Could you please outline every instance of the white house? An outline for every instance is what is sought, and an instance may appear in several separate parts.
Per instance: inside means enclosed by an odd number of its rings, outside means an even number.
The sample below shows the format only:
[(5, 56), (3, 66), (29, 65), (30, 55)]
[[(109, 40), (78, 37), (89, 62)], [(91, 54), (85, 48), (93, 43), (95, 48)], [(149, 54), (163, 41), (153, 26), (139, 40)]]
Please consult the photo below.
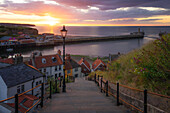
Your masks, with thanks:
[(63, 64), (61, 56), (61, 52), (59, 49), (58, 54), (49, 55), (39, 56), (34, 56), (33, 54), (31, 61), (32, 65), (38, 69), (40, 69), (38, 70), (46, 75), (46, 80), (47, 78), (47, 77), (56, 76), (54, 77), (59, 77), (63, 75)]
[[(43, 74), (39, 72), (36, 68), (30, 66), (23, 63), (19, 64), (18, 64), (5, 67), (4, 68), (0, 68), (0, 100), (2, 100), (13, 96), (18, 93), (19, 94), (28, 90), (42, 83), (43, 81)], [(37, 96), (40, 96), (40, 87), (37, 88), (33, 90), (34, 91), (33, 94)], [(7, 101), (6, 100), (6, 104), (8, 102), (9, 103), (14, 102), (14, 99), (12, 99)], [(31, 91), (26, 94), (32, 94), (32, 92), (33, 91)], [(34, 81), (33, 83), (33, 79), (34, 77)]]

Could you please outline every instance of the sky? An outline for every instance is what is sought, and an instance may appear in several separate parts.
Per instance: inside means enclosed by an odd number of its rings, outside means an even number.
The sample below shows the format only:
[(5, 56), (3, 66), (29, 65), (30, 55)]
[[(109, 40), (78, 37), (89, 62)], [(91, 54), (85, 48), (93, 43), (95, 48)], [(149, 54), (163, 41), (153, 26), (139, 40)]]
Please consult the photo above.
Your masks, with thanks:
[(47, 26), (62, 25), (64, 24), (70, 26), (170, 26), (170, 0), (0, 0), (0, 23), (13, 23), (34, 24), (40, 26)]

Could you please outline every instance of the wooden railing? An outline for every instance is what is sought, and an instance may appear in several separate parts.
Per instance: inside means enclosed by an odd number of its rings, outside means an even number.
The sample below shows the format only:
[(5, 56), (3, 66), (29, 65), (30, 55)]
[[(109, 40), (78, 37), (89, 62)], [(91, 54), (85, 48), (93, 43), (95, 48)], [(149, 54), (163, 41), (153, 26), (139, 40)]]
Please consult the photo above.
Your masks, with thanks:
[[(110, 96), (109, 95), (114, 97), (115, 98), (117, 102), (117, 106), (119, 106), (119, 105), (124, 103), (125, 104), (128, 106), (129, 106), (133, 109), (134, 109), (139, 112), (146, 113), (147, 113), (148, 109), (147, 111), (148, 108), (147, 97), (148, 99), (147, 95), (150, 94), (166, 98), (170, 99), (170, 96), (163, 95), (147, 91), (147, 89), (143, 90), (138, 89), (130, 87), (120, 84), (118, 83), (120, 82), (115, 83), (111, 82), (109, 82), (103, 79), (103, 76), (99, 76), (98, 74), (98, 77), (95, 73), (94, 80), (94, 81), (97, 85), (98, 86), (100, 87), (100, 91), (107, 94), (106, 95), (106, 96)], [(120, 88), (120, 86), (126, 88), (139, 92), (144, 93), (142, 94), (143, 96), (143, 100), (138, 100), (143, 103), (143, 108), (139, 107), (140, 106), (133, 105), (129, 102), (128, 102), (121, 97), (124, 94), (123, 92), (120, 92), (119, 86)], [(114, 88), (110, 86), (114, 84), (115, 87)], [(121, 94), (121, 96), (119, 95)]]

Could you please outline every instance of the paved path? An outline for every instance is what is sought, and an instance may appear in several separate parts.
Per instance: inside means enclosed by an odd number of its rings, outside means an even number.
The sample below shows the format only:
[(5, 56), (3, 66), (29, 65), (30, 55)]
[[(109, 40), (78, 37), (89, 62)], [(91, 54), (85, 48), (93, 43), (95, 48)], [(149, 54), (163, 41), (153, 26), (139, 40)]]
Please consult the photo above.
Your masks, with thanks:
[(54, 94), (52, 95), (52, 99), (47, 104), (46, 102), (44, 108), (39, 111), (41, 113), (130, 113), (127, 109), (122, 106), (117, 107), (116, 104), (116, 100), (111, 97), (107, 97), (102, 93), (100, 93), (100, 91), (94, 82), (90, 81), (84, 80), (84, 78), (77, 78), (75, 81), (75, 83), (68, 83), (67, 86), (67, 91), (66, 93)]

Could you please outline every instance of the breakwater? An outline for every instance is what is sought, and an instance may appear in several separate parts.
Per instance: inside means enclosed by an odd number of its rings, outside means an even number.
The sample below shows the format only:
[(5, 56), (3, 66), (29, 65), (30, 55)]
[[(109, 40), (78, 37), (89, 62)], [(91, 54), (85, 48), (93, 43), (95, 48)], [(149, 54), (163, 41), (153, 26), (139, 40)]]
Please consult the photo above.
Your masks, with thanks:
[[(66, 38), (65, 41), (67, 43), (74, 43), (85, 42), (96, 41), (111, 40), (116, 40), (131, 39), (142, 38), (145, 36), (141, 34), (137, 35), (134, 35), (132, 34), (130, 35), (126, 35), (114, 36), (100, 37), (92, 37), (80, 38), (82, 37), (76, 38)], [(59, 39), (54, 41), (56, 43), (62, 43), (63, 41), (63, 39)]]

